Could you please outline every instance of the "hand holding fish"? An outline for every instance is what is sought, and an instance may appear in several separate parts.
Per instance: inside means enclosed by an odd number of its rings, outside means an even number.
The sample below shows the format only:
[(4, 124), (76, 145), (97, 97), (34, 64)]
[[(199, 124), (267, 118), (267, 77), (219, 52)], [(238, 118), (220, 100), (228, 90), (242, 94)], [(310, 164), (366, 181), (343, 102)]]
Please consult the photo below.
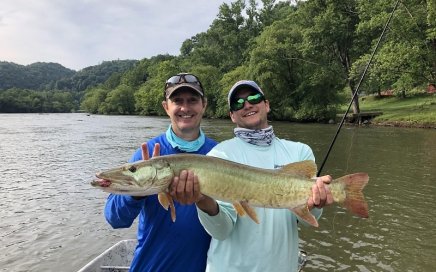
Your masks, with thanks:
[(196, 176), (192, 170), (181, 170), (180, 175), (175, 177), (170, 185), (170, 194), (173, 199), (179, 203), (187, 205), (195, 203), (200, 209), (212, 216), (218, 214), (218, 205), (216, 201), (212, 198), (201, 193), (200, 183), (197, 174)]
[(326, 175), (317, 178), (315, 184), (312, 185), (312, 195), (308, 198), (307, 205), (310, 211), (313, 207), (320, 208), (332, 204), (334, 201), (333, 196), (327, 185), (331, 183), (333, 179), (330, 175)]
[(200, 185), (198, 180), (198, 176), (196, 176), (192, 170), (182, 170), (179, 176), (175, 176), (170, 186), (170, 193), (174, 200), (182, 204), (187, 205), (193, 204), (198, 202), (204, 197), (200, 191)]

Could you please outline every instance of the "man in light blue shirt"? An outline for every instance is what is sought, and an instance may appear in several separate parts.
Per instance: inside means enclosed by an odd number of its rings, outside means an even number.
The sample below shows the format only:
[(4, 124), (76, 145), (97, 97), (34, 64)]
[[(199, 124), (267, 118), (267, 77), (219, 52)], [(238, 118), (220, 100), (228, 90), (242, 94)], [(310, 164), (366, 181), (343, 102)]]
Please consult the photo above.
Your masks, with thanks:
[[(212, 237), (208, 255), (206, 271), (298, 271), (298, 229), (297, 222), (301, 222), (296, 215), (286, 209), (276, 209), (256, 207), (254, 209), (261, 224), (256, 224), (248, 217), (240, 217), (231, 203), (220, 202), (201, 194), (197, 176), (188, 170), (187, 179), (176, 179), (172, 185), (172, 196), (185, 204), (196, 203), (200, 222)], [(305, 160), (314, 160), (314, 156), (310, 147), (302, 143), (279, 139), (274, 134), (272, 126), (268, 126), (267, 115), (270, 109), (269, 101), (265, 99), (264, 93), (254, 81), (243, 80), (236, 83), (231, 89), (228, 95), (228, 101), (230, 108), (230, 117), (237, 126), (234, 131), (236, 137), (218, 144), (207, 154), (209, 155), (252, 166), (270, 169), (274, 169), (290, 163)], [(333, 179), (329, 176), (318, 177), (312, 188), (312, 195), (307, 202), (308, 207), (316, 218), (320, 217), (323, 206), (334, 202), (331, 193), (326, 185)]]

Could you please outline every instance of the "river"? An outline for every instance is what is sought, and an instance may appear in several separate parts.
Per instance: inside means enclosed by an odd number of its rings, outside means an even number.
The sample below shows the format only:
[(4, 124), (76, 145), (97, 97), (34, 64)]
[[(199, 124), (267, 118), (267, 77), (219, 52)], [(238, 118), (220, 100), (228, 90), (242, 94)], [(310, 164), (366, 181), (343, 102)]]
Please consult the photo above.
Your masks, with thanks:
[[(76, 271), (118, 240), (135, 238), (136, 226), (122, 230), (113, 230), (105, 221), (102, 213), (107, 194), (89, 185), (96, 171), (124, 163), (141, 143), (163, 132), (169, 124), (168, 118), (133, 116), (103, 116), (78, 114), (0, 114), (0, 271)], [(378, 127), (344, 127), (323, 170), (323, 174), (330, 174), (335, 177), (354, 172), (368, 172), (370, 181), (364, 192), (370, 208), (370, 219), (359, 219), (337, 206), (326, 207), (319, 228), (301, 227), (301, 247), (308, 252), (309, 259), (304, 271), (434, 271), (436, 264), (436, 236), (435, 232), (436, 214), (434, 207), (436, 191), (436, 130)], [(303, 141), (312, 147), (320, 165), (337, 127), (333, 125), (307, 124), (297, 124), (285, 122), (273, 122), (277, 137)], [(229, 120), (204, 120), (203, 129), (207, 135), (220, 141), (232, 137), (233, 126)]]

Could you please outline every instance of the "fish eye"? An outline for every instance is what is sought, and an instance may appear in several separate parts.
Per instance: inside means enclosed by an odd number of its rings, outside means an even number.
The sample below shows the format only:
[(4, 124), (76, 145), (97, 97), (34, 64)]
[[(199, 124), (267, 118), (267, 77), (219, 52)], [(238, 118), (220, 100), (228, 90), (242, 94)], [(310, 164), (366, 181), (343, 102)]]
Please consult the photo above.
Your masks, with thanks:
[(130, 166), (128, 170), (133, 173), (136, 172), (137, 169), (136, 166), (132, 165), (133, 166)]

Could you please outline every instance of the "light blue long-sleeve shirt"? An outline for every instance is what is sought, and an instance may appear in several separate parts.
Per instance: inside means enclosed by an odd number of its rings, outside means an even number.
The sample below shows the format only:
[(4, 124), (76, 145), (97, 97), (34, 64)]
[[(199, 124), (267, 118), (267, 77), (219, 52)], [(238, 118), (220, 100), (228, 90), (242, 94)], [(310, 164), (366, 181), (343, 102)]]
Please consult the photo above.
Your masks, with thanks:
[[(218, 201), (219, 207), (219, 213), (212, 217), (197, 208), (200, 221), (212, 238), (208, 254), (206, 271), (248, 271), (252, 272), (275, 271), (297, 271), (298, 263), (298, 233), (297, 218), (293, 213), (286, 209), (254, 208), (261, 224), (256, 224), (247, 216), (239, 217), (231, 204)], [(209, 155), (252, 166), (269, 169), (275, 169), (289, 163), (305, 160), (314, 160), (314, 156), (310, 147), (304, 144), (275, 138), (271, 146), (256, 146), (245, 142), (238, 138), (234, 138), (223, 142), (214, 147), (208, 154)], [(322, 210), (313, 208), (312, 213), (319, 219)]]

